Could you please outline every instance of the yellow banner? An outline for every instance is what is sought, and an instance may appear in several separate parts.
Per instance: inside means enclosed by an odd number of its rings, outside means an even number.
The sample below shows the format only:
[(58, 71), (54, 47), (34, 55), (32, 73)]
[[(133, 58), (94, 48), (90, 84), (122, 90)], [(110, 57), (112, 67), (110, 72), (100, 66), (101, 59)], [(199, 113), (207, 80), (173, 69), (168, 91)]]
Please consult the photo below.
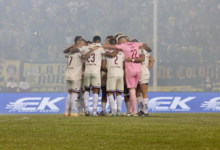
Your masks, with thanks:
[(60, 91), (58, 92), (66, 91), (65, 87), (66, 87), (65, 73), (66, 69), (66, 64), (58, 63), (49, 63), (45, 64), (33, 63), (24, 63), (23, 66), (23, 76), (26, 77), (27, 81), (30, 85), (32, 88), (32, 92), (53, 92)]
[[(7, 81), (11, 79), (18, 84), (18, 83), (20, 80), (19, 76), (20, 66), (20, 61), (6, 60), (1, 62), (0, 63), (0, 86), (3, 87), (6, 87)], [(2, 89), (1, 87), (1, 91), (2, 91)]]

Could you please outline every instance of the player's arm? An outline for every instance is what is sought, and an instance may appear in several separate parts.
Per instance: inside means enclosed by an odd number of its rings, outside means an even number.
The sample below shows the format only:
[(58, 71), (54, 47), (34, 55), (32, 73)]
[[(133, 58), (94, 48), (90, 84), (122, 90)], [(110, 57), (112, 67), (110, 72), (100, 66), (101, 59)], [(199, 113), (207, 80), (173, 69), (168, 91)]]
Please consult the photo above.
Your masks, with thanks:
[(107, 72), (106, 61), (107, 60), (102, 60), (101, 70), (105, 72)]
[(127, 62), (132, 62), (139, 63), (145, 60), (145, 55), (140, 55), (139, 58), (131, 59), (133, 58), (128, 57), (124, 60)]
[(105, 56), (110, 57), (115, 57), (118, 53), (119, 52), (122, 50), (118, 49), (116, 51), (112, 52), (107, 51), (105, 54)]
[(104, 49), (117, 49), (116, 45), (103, 44), (101, 44)]
[(80, 48), (76, 47), (76, 45), (73, 45), (70, 49), (71, 54), (72, 53), (76, 53), (80, 52)]
[(96, 47), (93, 48), (88, 52), (85, 54), (83, 54), (81, 58), (84, 60), (87, 60), (92, 53), (94, 52), (95, 48)]
[(151, 55), (149, 58), (149, 62), (148, 69), (150, 70), (151, 69), (153, 65), (155, 60), (154, 59)]
[(144, 43), (142, 45), (147, 52), (152, 52), (152, 49), (150, 48), (148, 44)]
[(75, 47), (73, 46), (75, 45), (72, 45), (68, 47), (62, 52), (65, 53), (69, 53), (71, 48)]

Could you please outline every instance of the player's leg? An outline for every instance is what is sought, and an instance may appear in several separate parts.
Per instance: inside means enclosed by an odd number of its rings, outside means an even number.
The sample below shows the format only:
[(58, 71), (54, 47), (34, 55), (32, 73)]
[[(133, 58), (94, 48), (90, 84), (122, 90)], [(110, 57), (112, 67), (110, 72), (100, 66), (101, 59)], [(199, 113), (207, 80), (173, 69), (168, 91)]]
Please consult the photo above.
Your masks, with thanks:
[(97, 116), (97, 109), (99, 98), (99, 91), (101, 87), (101, 78), (100, 73), (96, 73), (98, 74), (92, 74), (91, 83), (93, 90), (93, 116)]
[(129, 99), (129, 91), (126, 84), (126, 79), (125, 81), (126, 77), (124, 77), (124, 98), (125, 104), (127, 109), (126, 114), (127, 115), (130, 108)]
[(140, 78), (140, 72), (128, 72), (130, 73), (126, 73), (126, 82), (129, 89), (130, 97), (129, 101), (131, 101), (131, 103), (129, 103), (133, 106), (131, 108), (130, 106), (129, 113), (131, 113), (133, 109), (134, 116), (138, 116), (137, 112), (136, 103), (137, 105), (136, 93), (136, 89), (138, 82)]
[(81, 91), (80, 89), (78, 96), (77, 105), (77, 109), (79, 115), (81, 112)]
[(68, 80), (66, 81), (68, 90), (68, 95), (66, 101), (65, 114), (63, 115), (68, 116), (69, 116), (70, 112), (71, 101), (72, 93), (71, 85), (71, 81)]
[(147, 94), (148, 90), (148, 86), (149, 78), (150, 75), (147, 75), (146, 79), (139, 83), (142, 83), (140, 84), (139, 84), (141, 92), (143, 99), (142, 104), (143, 102), (143, 111), (144, 113), (140, 115), (144, 116), (148, 116), (148, 106), (149, 102), (148, 93)]
[(78, 116), (77, 112), (76, 114), (76, 109), (78, 101), (78, 93), (80, 92), (82, 80), (75, 80), (77, 81), (73, 81), (72, 88), (73, 90), (72, 91), (71, 106), (71, 116)]
[(136, 90), (136, 94), (138, 105), (138, 113), (142, 112), (142, 99), (141, 92), (139, 84)]
[(102, 112), (99, 114), (103, 116), (106, 114), (106, 108), (107, 100), (107, 96), (106, 87), (102, 87), (102, 101), (101, 99)]
[(109, 113), (109, 116), (115, 116), (115, 102), (114, 93), (116, 90), (116, 81), (117, 83), (116, 78), (118, 77), (109, 77), (111, 78), (107, 78), (107, 83), (106, 88), (108, 95), (110, 107), (110, 112), (112, 113)]
[(85, 86), (84, 98), (85, 112), (85, 113), (88, 117), (90, 115), (89, 110), (88, 104), (89, 104), (90, 89), (90, 82), (91, 78), (90, 80), (91, 74), (89, 73), (85, 73), (84, 78), (84, 88)]
[(102, 72), (101, 82), (102, 96), (101, 104), (102, 108), (102, 113), (101, 111), (100, 115), (103, 116), (106, 114), (106, 109), (107, 99), (106, 86), (107, 78), (107, 74), (105, 73), (104, 75)]
[(80, 98), (81, 102), (80, 100), (81, 104), (80, 103), (81, 106), (81, 115), (84, 115), (85, 108), (84, 97), (85, 88), (84, 85), (84, 74), (82, 77), (82, 82), (81, 91)]
[(122, 103), (122, 98), (121, 93), (123, 93), (124, 89), (124, 81), (123, 77), (117, 77), (116, 88), (116, 89), (117, 103), (116, 101), (117, 105), (117, 111), (116, 116), (119, 116), (120, 114)]

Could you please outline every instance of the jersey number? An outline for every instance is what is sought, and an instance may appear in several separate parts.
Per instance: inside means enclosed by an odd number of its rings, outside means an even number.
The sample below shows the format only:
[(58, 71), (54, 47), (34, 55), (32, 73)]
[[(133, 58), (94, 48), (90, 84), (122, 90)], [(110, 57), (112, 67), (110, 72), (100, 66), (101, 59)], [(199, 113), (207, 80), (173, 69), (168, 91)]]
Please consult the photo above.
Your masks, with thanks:
[(138, 58), (137, 56), (136, 58), (137, 52), (137, 50), (135, 49), (133, 50), (131, 50), (132, 55), (132, 59)]
[(117, 60), (118, 60), (118, 56), (116, 54), (115, 59), (116, 57), (115, 61), (115, 64), (118, 65)]
[(96, 61), (95, 60), (95, 55), (96, 54), (92, 53), (87, 60), (87, 62), (91, 62), (88, 60), (92, 57), (91, 63), (92, 62)]
[(68, 66), (70, 66), (72, 61), (73, 57), (70, 57), (70, 60)]

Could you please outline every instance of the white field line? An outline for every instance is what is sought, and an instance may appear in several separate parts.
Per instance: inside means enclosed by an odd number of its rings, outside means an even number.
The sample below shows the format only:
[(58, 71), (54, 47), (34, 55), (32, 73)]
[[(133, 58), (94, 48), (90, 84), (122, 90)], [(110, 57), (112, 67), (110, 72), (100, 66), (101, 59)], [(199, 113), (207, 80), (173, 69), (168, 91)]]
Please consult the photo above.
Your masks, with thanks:
[(30, 118), (28, 117), (24, 117), (19, 119), (14, 119), (4, 120), (0, 120), (0, 122), (10, 121), (21, 120), (25, 120)]

